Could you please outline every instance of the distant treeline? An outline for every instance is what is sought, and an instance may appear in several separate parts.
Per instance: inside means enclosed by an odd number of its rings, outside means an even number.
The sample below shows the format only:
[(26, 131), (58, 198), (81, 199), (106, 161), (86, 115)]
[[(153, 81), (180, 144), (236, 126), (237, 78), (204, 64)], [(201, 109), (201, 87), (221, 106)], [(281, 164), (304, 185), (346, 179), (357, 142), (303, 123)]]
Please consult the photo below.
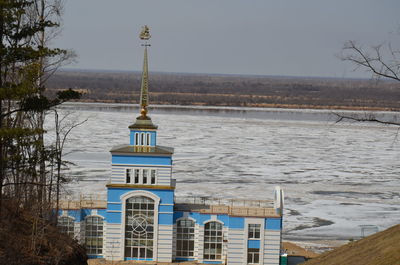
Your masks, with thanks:
[[(400, 110), (400, 84), (381, 80), (342, 79), (330, 78), (307, 78), (285, 77), (251, 76), (192, 74), (164, 73), (150, 73), (150, 103), (155, 104), (198, 105), (231, 106), (282, 107), (301, 108), (332, 108)], [(81, 101), (95, 102), (138, 103), (140, 90), (141, 73), (135, 72), (105, 72), (83, 71), (60, 71), (48, 81), (48, 92), (52, 93), (69, 88), (76, 89), (84, 93)]]

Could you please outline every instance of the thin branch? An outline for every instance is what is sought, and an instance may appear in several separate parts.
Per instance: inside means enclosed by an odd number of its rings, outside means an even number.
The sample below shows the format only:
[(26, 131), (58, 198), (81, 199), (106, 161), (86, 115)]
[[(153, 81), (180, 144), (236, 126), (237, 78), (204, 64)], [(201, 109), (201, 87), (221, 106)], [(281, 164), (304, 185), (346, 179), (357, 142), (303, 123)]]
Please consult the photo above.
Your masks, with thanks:
[[(383, 60), (382, 55), (381, 49), (382, 45), (377, 46), (373, 48), (375, 55), (373, 58), (367, 52), (363, 50), (361, 46), (356, 45), (354, 41), (350, 41), (344, 46), (343, 50), (352, 53), (349, 55), (342, 55), (341, 59), (345, 61), (349, 61), (355, 64), (356, 68), (363, 67), (370, 71), (378, 77), (383, 77), (394, 80), (400, 81), (399, 73), (395, 71), (399, 65), (396, 56), (393, 56), (398, 52), (394, 51), (389, 46), (390, 53), (396, 63), (392, 66), (388, 64)], [(381, 70), (378, 70), (380, 66)], [(375, 63), (379, 65), (375, 65)]]
[(390, 121), (385, 121), (377, 119), (374, 117), (364, 117), (350, 116), (344, 115), (337, 113), (333, 113), (337, 118), (335, 122), (336, 123), (337, 123), (348, 120), (350, 121), (365, 122), (370, 122), (383, 124), (387, 125), (391, 125), (400, 126), (400, 122)]

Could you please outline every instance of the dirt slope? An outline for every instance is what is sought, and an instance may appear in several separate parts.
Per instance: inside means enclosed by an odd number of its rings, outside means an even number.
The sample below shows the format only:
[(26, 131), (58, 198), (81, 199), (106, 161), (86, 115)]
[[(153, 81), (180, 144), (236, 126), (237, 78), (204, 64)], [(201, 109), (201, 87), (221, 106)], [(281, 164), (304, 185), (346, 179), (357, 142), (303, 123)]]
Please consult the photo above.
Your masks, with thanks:
[(34, 213), (32, 209), (21, 209), (17, 203), (4, 200), (2, 216), (0, 216), (0, 265), (51, 265), (55, 264), (60, 265), (83, 265), (87, 264), (87, 257), (85, 253), (85, 249), (74, 240), (67, 235), (60, 233), (58, 229), (53, 225), (49, 224), (48, 220), (38, 217), (37, 213)]
[(334, 250), (323, 254), (313, 259), (301, 264), (304, 265), (377, 265), (400, 265), (400, 224), (365, 238), (342, 246)]

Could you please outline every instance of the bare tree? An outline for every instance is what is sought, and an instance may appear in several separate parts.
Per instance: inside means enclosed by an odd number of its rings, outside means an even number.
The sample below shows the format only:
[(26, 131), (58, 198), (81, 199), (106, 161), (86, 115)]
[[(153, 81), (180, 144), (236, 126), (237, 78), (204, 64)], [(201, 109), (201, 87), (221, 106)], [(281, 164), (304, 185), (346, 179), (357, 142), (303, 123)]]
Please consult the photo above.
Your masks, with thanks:
[[(384, 79), (388, 81), (393, 81), (400, 82), (400, 50), (392, 47), (391, 43), (378, 45), (365, 48), (354, 41), (348, 41), (344, 46), (340, 58), (344, 61), (350, 62), (355, 66), (355, 70), (364, 70), (371, 73), (373, 78), (378, 79)], [(347, 115), (335, 113), (338, 118), (338, 122), (345, 120), (349, 120), (363, 122), (374, 122), (383, 124), (400, 126), (400, 121), (396, 120), (386, 120), (377, 118), (373, 113), (366, 113), (363, 115)]]
[[(51, 182), (55, 181), (56, 205), (56, 216), (59, 210), (60, 199), (61, 185), (66, 182), (62, 175), (62, 167), (66, 165), (68, 162), (63, 160), (64, 153), (64, 149), (68, 135), (70, 134), (72, 130), (81, 125), (85, 123), (88, 119), (83, 120), (78, 122), (72, 120), (68, 120), (71, 113), (67, 113), (61, 117), (57, 108), (53, 108), (54, 113), (55, 125), (55, 141), (53, 151), (53, 163), (55, 168), (51, 175), (54, 175), (54, 181), (52, 177)], [(57, 222), (57, 218), (53, 221)]]

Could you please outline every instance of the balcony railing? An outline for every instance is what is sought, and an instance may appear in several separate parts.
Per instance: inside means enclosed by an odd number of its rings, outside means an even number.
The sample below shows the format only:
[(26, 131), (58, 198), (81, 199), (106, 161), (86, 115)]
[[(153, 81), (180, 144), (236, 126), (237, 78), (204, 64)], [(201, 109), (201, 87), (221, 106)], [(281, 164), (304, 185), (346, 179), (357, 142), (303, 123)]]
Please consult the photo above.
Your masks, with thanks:
[(176, 210), (189, 211), (199, 212), (207, 214), (225, 214), (235, 216), (251, 216), (255, 217), (280, 216), (277, 212), (273, 205), (273, 200), (250, 200), (228, 199), (223, 199), (203, 197), (175, 197), (175, 206)]

